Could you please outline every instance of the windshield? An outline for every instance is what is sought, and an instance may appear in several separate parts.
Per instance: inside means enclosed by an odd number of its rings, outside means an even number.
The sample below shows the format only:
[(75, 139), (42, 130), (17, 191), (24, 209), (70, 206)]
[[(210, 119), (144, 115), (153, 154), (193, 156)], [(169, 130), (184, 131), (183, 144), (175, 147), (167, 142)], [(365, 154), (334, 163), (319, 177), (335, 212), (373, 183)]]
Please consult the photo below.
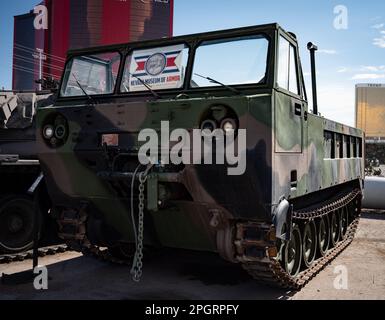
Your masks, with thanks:
[(110, 94), (114, 92), (116, 82), (120, 64), (120, 54), (116, 52), (112, 53), (106, 53), (86, 56), (74, 57), (68, 64), (65, 73), (63, 84), (61, 91), (61, 96), (66, 97), (93, 95)]
[[(119, 92), (124, 93), (148, 92), (157, 97), (157, 91), (171, 89), (183, 89), (186, 83), (190, 89), (202, 87), (206, 88), (222, 86), (232, 90), (230, 86), (249, 84), (265, 84), (267, 71), (269, 40), (263, 35), (253, 35), (206, 41), (201, 42), (195, 50), (194, 61), (190, 61), (192, 66), (191, 78), (186, 79), (189, 59), (192, 51), (187, 44), (176, 44), (144, 49), (135, 49), (129, 52), (122, 64), (122, 79), (119, 85)], [(66, 68), (61, 91), (61, 97), (89, 96), (111, 94), (115, 92), (115, 87), (121, 63), (121, 55), (117, 52), (79, 56), (71, 59)]]
[[(242, 37), (203, 42), (196, 50), (193, 73), (191, 84), (191, 88), (202, 87), (210, 87), (224, 85), (237, 85), (259, 83), (265, 83), (266, 79), (268, 50), (269, 42), (264, 36), (253, 36), (251, 37)], [(215, 79), (216, 83), (207, 79), (200, 75)]]

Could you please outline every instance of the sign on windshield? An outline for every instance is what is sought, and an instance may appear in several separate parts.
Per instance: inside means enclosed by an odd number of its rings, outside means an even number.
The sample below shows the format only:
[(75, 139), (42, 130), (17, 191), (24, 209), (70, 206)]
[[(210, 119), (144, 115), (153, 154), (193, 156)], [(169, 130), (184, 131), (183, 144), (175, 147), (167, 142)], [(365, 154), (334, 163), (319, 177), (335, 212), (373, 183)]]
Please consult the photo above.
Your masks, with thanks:
[(124, 92), (148, 91), (144, 83), (152, 88), (154, 90), (175, 89), (180, 88), (183, 86), (188, 57), (188, 50), (185, 45), (174, 45), (176, 46), (171, 46), (134, 51), (127, 59), (121, 90)]

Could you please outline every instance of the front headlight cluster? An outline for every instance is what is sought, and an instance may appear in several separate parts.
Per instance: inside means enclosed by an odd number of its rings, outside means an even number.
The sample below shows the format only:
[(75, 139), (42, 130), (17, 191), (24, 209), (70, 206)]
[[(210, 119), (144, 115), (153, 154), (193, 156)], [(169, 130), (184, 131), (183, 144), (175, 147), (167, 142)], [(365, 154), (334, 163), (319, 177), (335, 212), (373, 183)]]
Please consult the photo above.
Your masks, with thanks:
[(226, 133), (231, 131), (232, 130), (236, 131), (238, 128), (236, 120), (229, 118), (227, 118), (220, 122), (220, 126), (216, 121), (212, 120), (206, 120), (202, 122), (201, 126), (201, 130), (207, 130), (211, 132), (212, 132), (219, 128), (223, 130)]
[(42, 133), (43, 137), (48, 145), (52, 147), (59, 147), (63, 145), (66, 141), (68, 136), (68, 123), (66, 119), (61, 115), (56, 115), (55, 117), (51, 117), (51, 121), (43, 127)]

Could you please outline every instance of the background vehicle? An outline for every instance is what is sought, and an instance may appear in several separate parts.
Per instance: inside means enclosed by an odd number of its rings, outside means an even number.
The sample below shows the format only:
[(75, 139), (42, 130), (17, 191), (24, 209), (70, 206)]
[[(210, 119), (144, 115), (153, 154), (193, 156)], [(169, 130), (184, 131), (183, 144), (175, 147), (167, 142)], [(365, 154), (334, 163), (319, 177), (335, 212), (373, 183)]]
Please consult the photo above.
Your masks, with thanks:
[[(135, 250), (133, 273), (135, 281), (140, 279), (144, 244), (217, 252), (226, 260), (241, 264), (255, 279), (297, 289), (305, 284), (352, 241), (360, 216), (362, 180), (364, 176), (363, 131), (325, 119), (318, 115), (315, 81), (313, 87), (314, 113), (309, 112), (296, 37), (275, 24), (246, 28), (74, 51), (70, 52), (58, 99), (54, 106), (39, 108), (37, 136), (41, 161), (60, 228), (61, 237), (78, 249), (106, 255), (100, 248), (109, 247), (108, 256), (130, 261)], [(247, 129), (246, 172), (240, 175), (228, 175), (229, 164), (219, 165), (187, 164), (173, 165), (158, 161), (149, 166), (139, 164), (138, 155), (143, 143), (138, 140), (142, 130), (152, 129), (159, 133), (162, 121), (169, 121), (170, 128), (224, 130), (239, 134), (241, 129)], [(312, 54), (317, 49), (309, 44)], [(315, 80), (315, 66), (313, 58), (313, 76)]]
[(35, 111), (37, 106), (49, 105), (54, 103), (54, 96), (51, 91), (43, 92), (8, 92), (2, 91), (0, 95), (0, 210), (0, 254), (9, 253), (17, 253), (31, 249), (33, 244), (33, 233), (35, 221), (35, 209), (34, 196), (39, 192), (39, 211), (40, 215), (39, 228), (41, 236), (47, 241), (55, 235), (55, 229), (49, 230), (55, 226), (48, 218), (48, 212), (51, 204), (42, 177), (42, 173), (37, 155), (35, 134), (36, 130), (35, 117)]

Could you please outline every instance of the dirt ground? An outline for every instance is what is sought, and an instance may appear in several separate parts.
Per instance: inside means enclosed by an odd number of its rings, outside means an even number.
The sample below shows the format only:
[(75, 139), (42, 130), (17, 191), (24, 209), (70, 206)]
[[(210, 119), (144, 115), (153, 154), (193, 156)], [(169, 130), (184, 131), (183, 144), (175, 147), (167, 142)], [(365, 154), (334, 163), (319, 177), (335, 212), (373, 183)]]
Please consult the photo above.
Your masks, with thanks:
[[(288, 292), (263, 286), (250, 279), (246, 273), (237, 266), (222, 261), (215, 255), (185, 251), (169, 250), (153, 253), (145, 258), (144, 275), (142, 281), (138, 284), (131, 281), (129, 268), (105, 263), (70, 252), (51, 257), (46, 257), (40, 260), (40, 264), (48, 267), (50, 280), (48, 290), (36, 291), (31, 284), (12, 286), (0, 285), (0, 299), (8, 300), (21, 299), (33, 300), (38, 299), (101, 299), (105, 300), (168, 299), (221, 299), (225, 300), (252, 299), (292, 299), (296, 300), (323, 299), (341, 300), (346, 299), (385, 299), (385, 214), (367, 214), (362, 218), (357, 236), (352, 245), (300, 292)], [(12, 274), (29, 269), (31, 261), (0, 265), (0, 273)], [(348, 288), (339, 290), (334, 287), (335, 280), (338, 274), (333, 273), (342, 269), (347, 271), (347, 282)]]

